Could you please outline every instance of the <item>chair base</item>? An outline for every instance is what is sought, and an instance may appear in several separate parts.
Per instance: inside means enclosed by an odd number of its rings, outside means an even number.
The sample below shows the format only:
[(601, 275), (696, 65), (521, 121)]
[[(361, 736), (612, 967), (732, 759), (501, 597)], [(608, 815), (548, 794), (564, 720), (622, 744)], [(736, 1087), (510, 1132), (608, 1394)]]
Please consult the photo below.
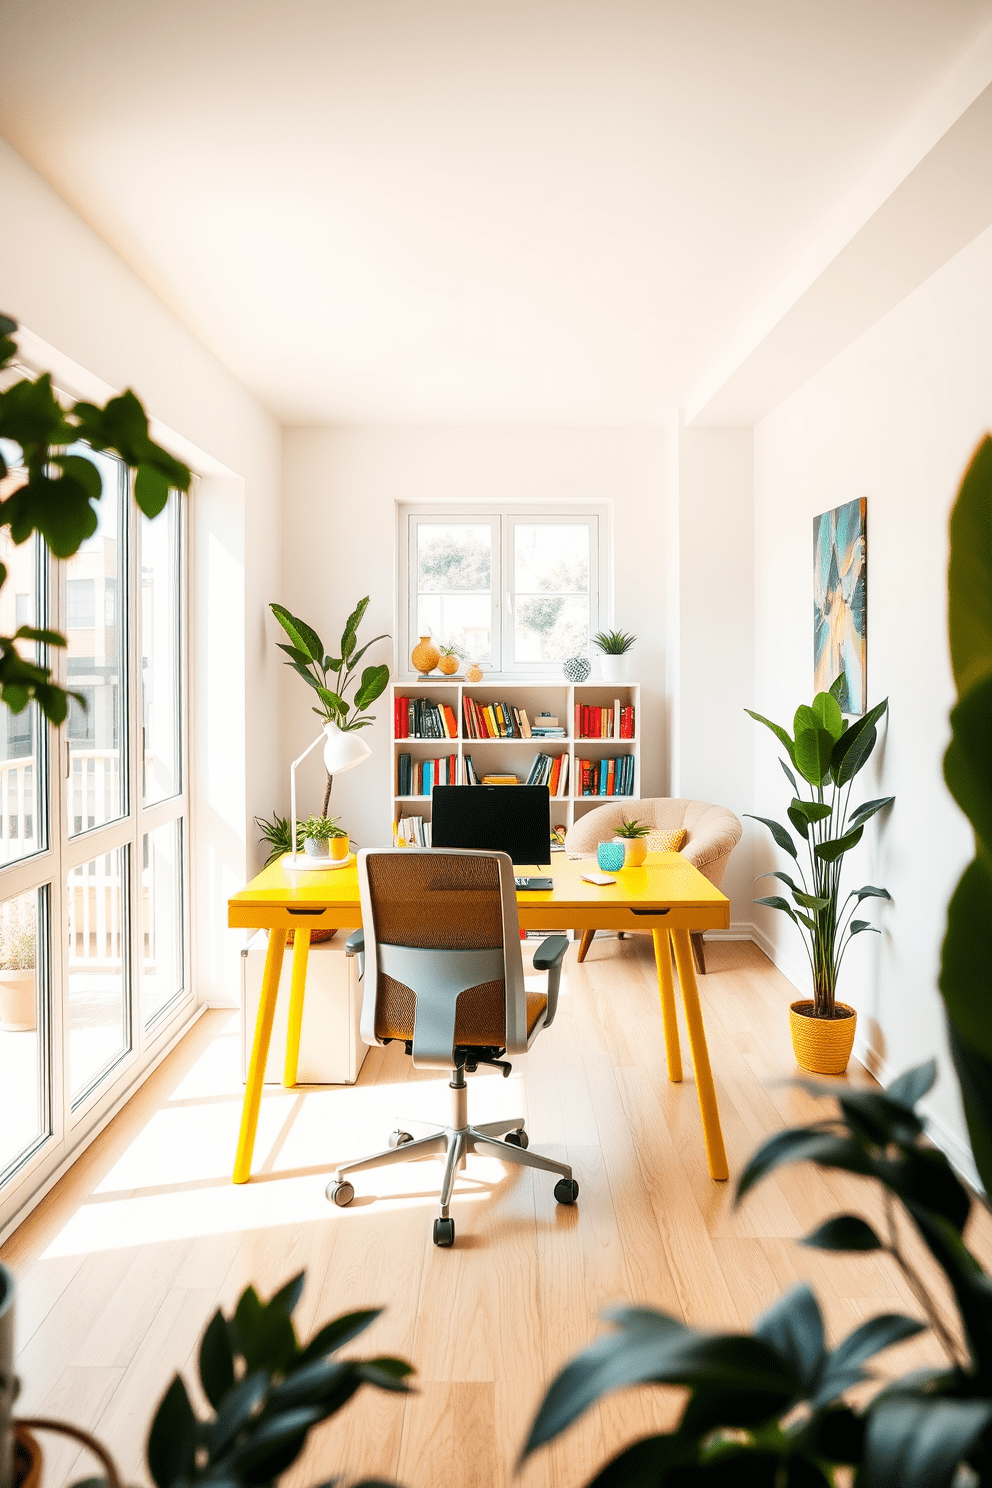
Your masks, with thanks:
[[(329, 1200), (345, 1207), (355, 1195), (349, 1175), (420, 1157), (446, 1155), (440, 1197), (439, 1218), (450, 1225), (450, 1239), (438, 1240), (438, 1228), (435, 1224), (435, 1242), (446, 1246), (454, 1239), (449, 1217), (452, 1193), (457, 1172), (461, 1170), (469, 1153), (481, 1152), (497, 1156), (504, 1162), (556, 1174), (560, 1180), (554, 1192), (558, 1202), (573, 1203), (579, 1189), (572, 1177), (571, 1167), (527, 1149), (523, 1116), (470, 1127), (466, 1118), (466, 1088), (463, 1069), (453, 1071), (451, 1086), (453, 1097), (453, 1122), (417, 1139), (402, 1130), (395, 1133), (396, 1145), (372, 1155), (339, 1166), (326, 1190)], [(516, 1143), (503, 1140), (509, 1133), (519, 1133), (523, 1141)]]

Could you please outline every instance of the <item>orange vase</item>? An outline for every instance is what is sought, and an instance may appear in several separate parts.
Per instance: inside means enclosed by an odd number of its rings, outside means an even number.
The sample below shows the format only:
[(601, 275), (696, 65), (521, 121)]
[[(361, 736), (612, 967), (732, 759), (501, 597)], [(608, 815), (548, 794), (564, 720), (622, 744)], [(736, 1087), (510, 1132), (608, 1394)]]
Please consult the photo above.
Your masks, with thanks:
[(466, 678), (469, 682), (476, 683), (482, 680), (484, 674), (482, 668), (476, 663), (471, 663), (466, 670)]
[(441, 673), (448, 676), (452, 675), (457, 671), (459, 660), (457, 656), (449, 655), (442, 655), (437, 664)]
[(424, 635), (419, 638), (418, 646), (414, 647), (411, 656), (411, 662), (419, 674), (424, 676), (430, 673), (437, 665), (440, 658), (440, 651), (434, 644), (429, 635)]

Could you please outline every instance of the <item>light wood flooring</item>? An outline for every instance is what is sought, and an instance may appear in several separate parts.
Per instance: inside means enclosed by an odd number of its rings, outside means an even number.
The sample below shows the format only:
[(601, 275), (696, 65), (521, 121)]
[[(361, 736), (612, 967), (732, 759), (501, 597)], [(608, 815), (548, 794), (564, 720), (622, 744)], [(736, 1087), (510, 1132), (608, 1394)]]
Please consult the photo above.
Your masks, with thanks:
[[(235, 1189), (229, 1182), (241, 1104), (238, 1018), (209, 1012), (0, 1252), (19, 1278), (20, 1414), (58, 1414), (96, 1432), (114, 1451), (126, 1482), (148, 1483), (142, 1449), (152, 1411), (176, 1368), (192, 1379), (200, 1334), (218, 1303), (229, 1306), (250, 1280), (266, 1295), (302, 1267), (309, 1278), (297, 1316), (302, 1335), (341, 1311), (378, 1304), (387, 1309), (352, 1351), (397, 1353), (416, 1364), (418, 1394), (408, 1399), (364, 1391), (317, 1434), (285, 1482), (294, 1486), (374, 1473), (416, 1488), (453, 1481), (463, 1488), (577, 1486), (627, 1441), (676, 1422), (680, 1392), (647, 1388), (612, 1397), (513, 1478), (515, 1460), (543, 1389), (566, 1359), (597, 1334), (602, 1309), (624, 1298), (664, 1309), (698, 1325), (743, 1329), (778, 1292), (806, 1277), (819, 1295), (834, 1340), (878, 1310), (916, 1311), (907, 1287), (884, 1257), (829, 1257), (794, 1242), (833, 1211), (878, 1212), (871, 1187), (804, 1167), (781, 1172), (734, 1211), (732, 1187), (707, 1177), (694, 1084), (683, 1030), (685, 1081), (667, 1083), (650, 936), (596, 940), (583, 967), (568, 952), (558, 1021), (506, 1080), (486, 1071), (471, 1079), (470, 1114), (476, 1122), (525, 1111), (532, 1147), (571, 1162), (582, 1190), (574, 1209), (554, 1204), (551, 1179), (472, 1157), (455, 1193), (456, 1248), (439, 1252), (430, 1241), (439, 1166), (425, 1161), (359, 1177), (354, 1206), (340, 1211), (325, 1201), (324, 1186), (336, 1161), (377, 1149), (398, 1118), (447, 1114), (446, 1082), (417, 1074), (397, 1047), (370, 1051), (357, 1087), (290, 1091), (266, 1087), (252, 1184)], [(811, 1117), (819, 1105), (795, 1087), (786, 1011), (793, 989), (752, 944), (720, 942), (706, 947), (710, 971), (699, 983), (732, 1174), (768, 1132)], [(48, 1438), (45, 1488), (88, 1474), (89, 1463)], [(900, 1371), (938, 1354), (929, 1338), (890, 1352), (887, 1365)], [(970, 1240), (987, 1264), (992, 1256), (992, 1225), (983, 1209), (974, 1221)]]

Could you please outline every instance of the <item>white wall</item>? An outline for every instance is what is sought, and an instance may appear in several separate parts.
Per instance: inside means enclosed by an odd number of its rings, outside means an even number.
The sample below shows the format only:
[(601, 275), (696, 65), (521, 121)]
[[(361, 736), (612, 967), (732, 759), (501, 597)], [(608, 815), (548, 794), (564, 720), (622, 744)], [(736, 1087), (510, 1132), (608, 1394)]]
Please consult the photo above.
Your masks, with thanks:
[(3, 213), (0, 307), (85, 372), (117, 390), (133, 386), (157, 422), (156, 432), (204, 476), (191, 505), (193, 608), (191, 699), (193, 722), (195, 985), (201, 1000), (233, 1003), (237, 1000), (238, 938), (226, 930), (226, 898), (258, 865), (252, 815), (263, 810), (279, 777), (279, 669), (261, 619), (264, 603), (278, 584), (280, 560), (280, 428), (256, 400), (7, 143), (0, 138), (0, 197)]
[[(936, 980), (947, 899), (972, 850), (970, 830), (942, 784), (941, 764), (953, 691), (946, 642), (945, 597), (948, 513), (960, 478), (979, 436), (992, 425), (992, 234), (991, 230), (978, 238), (760, 424), (755, 431), (755, 700), (757, 709), (778, 722), (789, 722), (797, 704), (812, 695), (812, 517), (856, 497), (867, 497), (868, 559), (868, 683), (870, 704), (888, 695), (891, 711), (872, 764), (860, 776), (861, 799), (893, 793), (897, 801), (882, 826), (872, 825), (848, 868), (847, 883), (881, 883), (894, 897), (877, 917), (884, 933), (856, 941), (844, 968), (842, 995), (859, 1010), (859, 1046), (885, 1077), (938, 1052), (942, 1076), (931, 1105), (938, 1135), (962, 1166), (970, 1162), (946, 1045)], [(787, 794), (771, 734), (756, 738), (755, 811), (782, 818)], [(809, 986), (797, 933), (779, 914), (755, 911), (767, 948), (800, 987)], [(764, 837), (756, 850), (756, 871), (774, 866), (774, 852)]]
[[(284, 441), (284, 566), (281, 600), (316, 627), (325, 641), (338, 636), (352, 604), (366, 593), (372, 595), (362, 634), (396, 633), (395, 585), (396, 503), (403, 501), (612, 502), (615, 572), (614, 623), (639, 635), (634, 671), (642, 686), (642, 794), (649, 796), (667, 792), (664, 703), (664, 437), (660, 430), (359, 428), (286, 430)], [(389, 723), (385, 696), (377, 706), (378, 724), (365, 732), (374, 758), (334, 781), (333, 810), (361, 844), (389, 840), (391, 801)], [(304, 684), (287, 668), (284, 677), (283, 761), (300, 753), (317, 731)], [(322, 771), (318, 752), (302, 767), (307, 783), (300, 805), (318, 810)], [(282, 781), (271, 806), (287, 809), (288, 782)], [(268, 641), (273, 650), (281, 634), (270, 616)]]
[[(678, 543), (677, 702), (672, 723), (673, 747), (672, 794), (726, 805), (739, 816), (752, 809), (754, 749), (753, 728), (743, 709), (753, 705), (753, 442), (751, 428), (679, 429), (678, 494)], [(744, 836), (729, 861), (721, 887), (731, 900), (731, 936), (751, 935), (753, 886), (752, 823), (743, 819)]]

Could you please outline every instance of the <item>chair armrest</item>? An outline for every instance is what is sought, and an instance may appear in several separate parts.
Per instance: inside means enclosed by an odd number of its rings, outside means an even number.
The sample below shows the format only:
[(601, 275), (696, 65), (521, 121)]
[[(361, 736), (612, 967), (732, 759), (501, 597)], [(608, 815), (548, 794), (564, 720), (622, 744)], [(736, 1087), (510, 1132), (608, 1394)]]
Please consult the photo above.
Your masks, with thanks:
[(352, 933), (346, 940), (344, 949), (346, 955), (351, 956), (363, 953), (365, 949), (364, 931), (362, 927), (352, 932)]
[(544, 1029), (550, 1026), (556, 1016), (562, 962), (568, 947), (568, 939), (563, 936), (549, 936), (539, 945), (535, 953), (533, 964), (536, 971), (548, 971), (547, 996), (547, 1014), (543, 1025)]
[(547, 937), (536, 949), (533, 960), (534, 969), (538, 971), (550, 970), (555, 967), (559, 966), (568, 948), (568, 941), (566, 937), (556, 935)]

